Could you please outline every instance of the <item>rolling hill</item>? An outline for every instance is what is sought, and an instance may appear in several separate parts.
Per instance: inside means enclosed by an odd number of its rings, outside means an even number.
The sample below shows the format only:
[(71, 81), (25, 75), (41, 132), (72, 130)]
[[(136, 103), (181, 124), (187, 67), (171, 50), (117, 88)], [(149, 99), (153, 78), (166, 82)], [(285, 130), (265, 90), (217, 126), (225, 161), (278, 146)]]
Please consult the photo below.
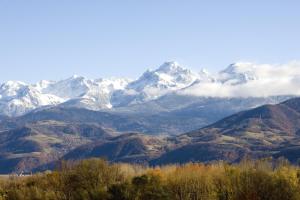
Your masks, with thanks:
[(153, 164), (180, 163), (193, 161), (212, 162), (210, 161), (225, 160), (231, 162), (235, 162), (240, 160), (246, 155), (255, 158), (270, 156), (278, 157), (284, 156), (294, 163), (299, 158), (300, 142), (300, 98), (295, 98), (276, 105), (266, 105), (253, 109), (247, 111), (243, 111), (228, 117), (201, 129), (177, 136), (174, 139), (178, 145), (178, 147), (161, 155), (161, 157), (152, 161)]
[[(113, 162), (126, 162), (158, 165), (171, 163), (202, 162), (212, 162), (220, 160), (231, 162), (238, 162), (245, 156), (250, 156), (254, 158), (267, 157), (271, 156), (276, 157), (284, 156), (293, 162), (298, 162), (300, 147), (300, 98), (294, 98), (275, 105), (269, 104), (234, 114), (205, 127), (179, 135), (147, 135), (142, 133), (146, 130), (150, 130), (151, 126), (163, 126), (170, 129), (169, 125), (157, 119), (155, 123), (149, 120), (147, 124), (143, 115), (131, 117), (117, 113), (110, 113), (80, 109), (56, 107), (34, 111), (16, 118), (2, 118), (0, 124), (1, 129), (0, 138), (0, 163), (2, 167), (0, 173), (8, 173), (14, 171), (22, 171), (43, 170), (53, 167), (56, 162), (61, 159), (80, 159), (94, 157), (104, 157)], [(193, 115), (197, 117), (196, 108)], [(180, 114), (178, 120), (184, 116)]]

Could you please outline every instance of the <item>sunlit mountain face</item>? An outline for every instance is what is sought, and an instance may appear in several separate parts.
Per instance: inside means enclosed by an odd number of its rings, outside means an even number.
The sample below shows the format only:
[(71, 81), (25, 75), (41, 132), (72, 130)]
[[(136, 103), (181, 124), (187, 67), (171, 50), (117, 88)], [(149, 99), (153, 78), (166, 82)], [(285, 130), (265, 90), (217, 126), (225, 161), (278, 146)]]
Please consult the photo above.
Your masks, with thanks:
[(93, 157), (105, 157), (114, 162), (125, 162), (149, 164), (183, 163), (193, 161), (199, 161), (208, 162), (218, 160), (225, 160), (231, 162), (238, 162), (245, 154), (257, 158), (267, 156), (290, 156), (291, 161), (295, 161), (299, 143), (298, 135), (299, 131), (299, 99), (286, 100), (298, 96), (300, 87), (300, 65), (296, 63), (275, 66), (269, 65), (259, 65), (251, 63), (235, 63), (215, 74), (203, 69), (196, 73), (175, 62), (167, 62), (153, 70), (148, 70), (135, 80), (124, 78), (101, 78), (92, 80), (79, 76), (73, 76), (67, 79), (58, 81), (50, 81), (44, 80), (34, 84), (28, 84), (18, 81), (11, 81), (4, 83), (0, 86), (0, 165), (9, 167), (0, 168), (0, 173), (8, 173), (16, 171), (35, 171), (51, 169), (59, 159), (79, 159)]
[[(0, 85), (0, 114), (10, 116), (19, 116), (29, 112), (35, 109), (58, 105), (62, 106), (71, 107), (84, 108), (92, 110), (113, 110), (137, 105), (141, 105), (170, 95), (177, 95), (189, 97), (218, 98), (241, 98), (241, 100), (248, 98), (267, 98), (276, 96), (297, 95), (300, 93), (300, 64), (296, 62), (276, 66), (265, 64), (259, 65), (252, 63), (235, 63), (215, 74), (210, 74), (207, 70), (202, 69), (198, 72), (194, 72), (175, 62), (166, 62), (154, 70), (148, 70), (135, 80), (124, 78), (101, 78), (92, 80), (76, 75), (64, 80), (58, 81), (50, 81), (44, 80), (34, 84), (28, 84), (18, 81), (9, 81)], [(173, 101), (174, 108), (177, 108)]]

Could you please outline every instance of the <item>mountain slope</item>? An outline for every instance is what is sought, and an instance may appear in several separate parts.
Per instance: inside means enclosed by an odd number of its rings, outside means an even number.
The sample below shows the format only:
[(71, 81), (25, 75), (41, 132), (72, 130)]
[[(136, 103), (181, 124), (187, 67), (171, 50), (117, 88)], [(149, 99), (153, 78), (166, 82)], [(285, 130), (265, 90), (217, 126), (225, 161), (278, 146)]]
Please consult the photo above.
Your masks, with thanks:
[(226, 160), (230, 162), (235, 162), (247, 155), (251, 156), (255, 158), (269, 156), (279, 157), (280, 156), (285, 156), (294, 162), (298, 159), (300, 154), (296, 152), (300, 149), (300, 98), (295, 98), (276, 105), (266, 105), (246, 111), (241, 112), (228, 117), (204, 128), (174, 137), (177, 147), (158, 158), (152, 161), (152, 164), (178, 163), (193, 161), (201, 161), (205, 162), (219, 160)]
[(102, 111), (96, 111), (80, 108), (60, 106), (40, 109), (35, 110), (25, 115), (13, 118), (4, 118), (0, 124), (0, 130), (14, 128), (30, 123), (46, 120), (52, 120), (65, 122), (96, 123), (104, 127), (120, 132), (139, 132), (152, 135), (167, 134), (175, 135), (197, 129), (205, 126), (239, 111), (252, 108), (265, 103), (277, 103), (289, 97), (251, 98), (246, 99), (232, 98), (205, 98), (189, 96), (184, 96), (173, 94), (162, 96), (158, 99), (141, 104), (121, 108)]
[(143, 133), (153, 133), (160, 134), (165, 133), (174, 135), (190, 131), (201, 128), (239, 111), (251, 109), (264, 104), (275, 104), (283, 101), (289, 98), (288, 96), (263, 98), (223, 98), (205, 97), (187, 96), (179, 95), (175, 93), (170, 93), (172, 94), (165, 95), (157, 99), (140, 104), (117, 108), (110, 110), (114, 113), (124, 116), (133, 116), (138, 117), (144, 124), (148, 124), (148, 126), (152, 131)]
[(106, 128), (111, 129), (118, 131), (128, 131), (132, 130), (137, 131), (143, 131), (148, 127), (137, 119), (128, 117), (129, 116), (123, 116), (112, 113), (96, 111), (80, 108), (73, 108), (55, 107), (44, 109), (34, 111), (22, 116), (14, 118), (9, 118), (5, 119), (0, 122), (0, 130), (10, 129), (23, 126), (29, 123), (29, 124), (44, 121), (57, 121), (69, 123), (95, 123)]
[(265, 131), (276, 132), (281, 134), (292, 135), (296, 135), (300, 127), (300, 98), (295, 98), (276, 105), (267, 105), (256, 108), (248, 111), (244, 111), (234, 115), (226, 118), (220, 121), (201, 130), (202, 132), (211, 131), (211, 127), (212, 128), (222, 134), (237, 134), (242, 131), (246, 131), (261, 132)]
[[(117, 139), (85, 145), (78, 148), (68, 154), (64, 158), (68, 159), (94, 157), (106, 157), (111, 161), (118, 162), (122, 161), (131, 162), (148, 162), (152, 165), (158, 165), (172, 163), (201, 162), (210, 162), (222, 160), (230, 162), (238, 162), (245, 156), (249, 156), (255, 158), (267, 157), (271, 156), (275, 157), (284, 156), (294, 162), (298, 161), (300, 146), (300, 138), (299, 134), (300, 126), (300, 98), (295, 98), (276, 105), (266, 105), (246, 111), (240, 112), (201, 129), (176, 136), (172, 136), (161, 138), (155, 136), (156, 152), (154, 156), (149, 153), (149, 149), (142, 139), (138, 139), (136, 134), (132, 139), (130, 135), (123, 135), (121, 140)], [(147, 136), (139, 135), (138, 138), (142, 138)], [(128, 152), (123, 154), (119, 152)]]
[(9, 167), (0, 168), (1, 173), (24, 170), (42, 170), (50, 168), (60, 159), (79, 159), (93, 157), (104, 157), (113, 162), (129, 162), (156, 165), (172, 163), (199, 162), (211, 162), (221, 160), (232, 162), (240, 161), (246, 155), (255, 158), (274, 156), (273, 157), (285, 156), (293, 162), (297, 162), (300, 154), (300, 98), (295, 98), (276, 105), (267, 105), (241, 112), (225, 118), (213, 124), (198, 130), (175, 136), (151, 136), (138, 133), (125, 133), (118, 135), (117, 130), (109, 127), (116, 121), (118, 129), (126, 130), (132, 119), (120, 117), (105, 113), (80, 109), (76, 110), (72, 109), (60, 108), (39, 111), (22, 116), (12, 121), (6, 121), (11, 119), (3, 119), (1, 123), (2, 131), (0, 135), (0, 165)]
[(41, 165), (54, 161), (58, 159), (71, 150), (77, 147), (91, 142), (95, 140), (100, 141), (111, 137), (115, 135), (115, 133), (109, 129), (105, 129), (96, 124), (88, 123), (66, 123), (59, 121), (41, 121), (36, 123), (26, 124), (25, 126), (1, 132), (0, 143), (0, 167), (0, 173), (10, 173), (14, 171), (25, 171), (29, 172), (35, 168)]
[(135, 163), (146, 164), (152, 159), (160, 155), (165, 151), (165, 147), (167, 143), (166, 139), (161, 137), (148, 136), (141, 134), (134, 133), (130, 133), (115, 137), (105, 141), (99, 141), (82, 146), (66, 154), (62, 159), (79, 159), (95, 157), (102, 157), (107, 159), (113, 162), (128, 162)]

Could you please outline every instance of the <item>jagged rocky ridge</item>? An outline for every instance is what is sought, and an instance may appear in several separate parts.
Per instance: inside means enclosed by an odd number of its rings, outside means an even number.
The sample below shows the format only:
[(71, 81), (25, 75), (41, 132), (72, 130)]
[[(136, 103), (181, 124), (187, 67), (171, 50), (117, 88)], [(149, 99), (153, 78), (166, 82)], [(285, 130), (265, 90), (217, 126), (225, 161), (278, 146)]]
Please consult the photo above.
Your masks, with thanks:
[[(41, 81), (35, 84), (28, 84), (18, 81), (9, 81), (0, 85), (0, 115), (19, 116), (33, 110), (51, 106), (58, 106), (84, 108), (94, 110), (122, 110), (133, 105), (143, 104), (160, 98), (166, 95), (174, 94), (184, 96), (210, 97), (217, 98), (245, 98), (252, 97), (267, 98), (273, 96), (298, 95), (300, 92), (299, 87), (300, 67), (300, 63), (292, 63), (285, 65), (278, 66), (264, 65), (258, 65), (250, 63), (238, 63), (232, 64), (217, 74), (210, 74), (205, 70), (201, 70), (198, 74), (181, 66), (175, 62), (166, 62), (157, 69), (146, 71), (140, 78), (133, 80), (122, 78), (100, 79), (91, 80), (80, 76), (74, 76), (65, 80), (57, 81)], [(286, 73), (292, 70), (293, 73)]]

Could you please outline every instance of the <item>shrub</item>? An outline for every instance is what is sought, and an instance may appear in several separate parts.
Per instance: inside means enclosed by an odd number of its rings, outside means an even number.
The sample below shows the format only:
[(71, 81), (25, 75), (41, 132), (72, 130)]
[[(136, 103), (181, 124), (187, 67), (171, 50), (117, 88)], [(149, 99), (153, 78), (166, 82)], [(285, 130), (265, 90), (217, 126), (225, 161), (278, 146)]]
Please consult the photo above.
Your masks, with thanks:
[(292, 165), (282, 159), (275, 161), (268, 159), (256, 161), (244, 160), (239, 164), (229, 164), (223, 163), (207, 164), (191, 163), (180, 166), (176, 165), (152, 168), (137, 165), (111, 164), (104, 160), (98, 159), (90, 159), (74, 162), (62, 162), (60, 168), (54, 172), (50, 172), (37, 174), (27, 177), (21, 177), (11, 176), (10, 178), (0, 180), (0, 200), (97, 200), (210, 200), (300, 200), (300, 168)]

